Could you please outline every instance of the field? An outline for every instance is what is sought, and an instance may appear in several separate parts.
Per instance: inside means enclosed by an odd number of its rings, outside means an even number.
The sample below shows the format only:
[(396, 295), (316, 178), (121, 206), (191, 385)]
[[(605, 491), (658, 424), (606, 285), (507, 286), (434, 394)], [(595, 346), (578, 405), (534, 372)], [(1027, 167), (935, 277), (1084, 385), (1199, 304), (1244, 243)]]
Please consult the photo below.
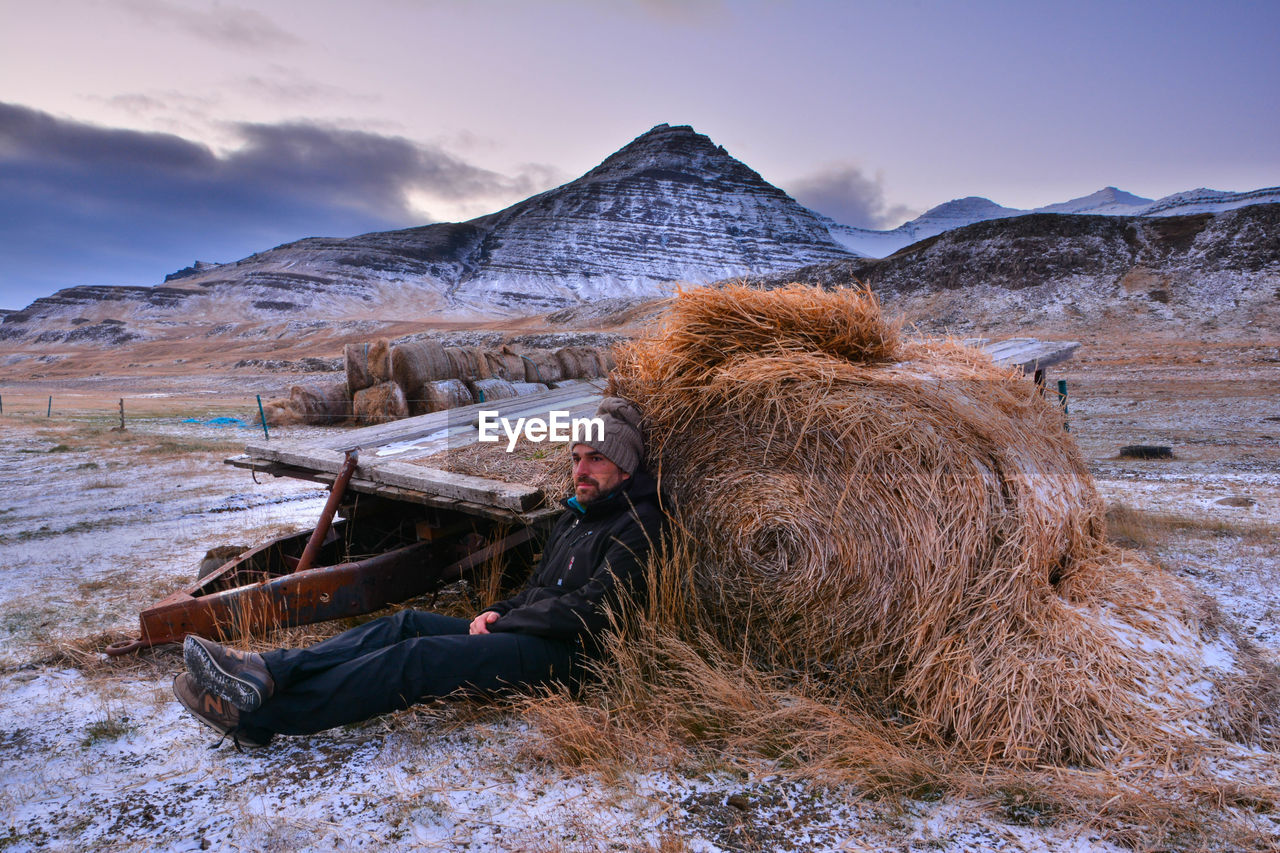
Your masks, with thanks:
[[(182, 666), (176, 649), (164, 648), (126, 660), (106, 660), (99, 652), (106, 642), (136, 631), (136, 611), (189, 581), (207, 547), (249, 543), (313, 523), (324, 495), (314, 484), (259, 478), (220, 463), (261, 428), (248, 425), (257, 392), (267, 397), (298, 377), (231, 370), (132, 372), (103, 360), (91, 375), (22, 376), (1, 386), (4, 482), (0, 497), (0, 706), (6, 720), (0, 738), (0, 850), (296, 849), (725, 850), (980, 850), (1259, 849), (1259, 838), (1280, 846), (1280, 819), (1273, 803), (1233, 808), (1249, 835), (1216, 836), (1185, 814), (1185, 833), (1158, 843), (1041, 807), (1037, 792), (937, 792), (881, 797), (768, 761), (704, 754), (695, 764), (654, 755), (642, 762), (620, 757), (574, 765), (551, 748), (548, 724), (534, 705), (491, 708), (444, 703), (252, 752), (206, 748), (213, 738), (171, 699), (169, 682)], [(1051, 377), (1068, 380), (1070, 426), (1107, 501), (1112, 539), (1149, 555), (1212, 597), (1237, 634), (1280, 663), (1280, 366), (1275, 347), (1156, 339), (1141, 343), (1100, 336)], [(1121, 446), (1169, 445), (1173, 459), (1121, 459)], [(127, 430), (112, 432), (119, 397), (125, 397)], [(1230, 779), (1234, 764), (1225, 758), (1216, 773)], [(307, 631), (272, 640), (305, 643)], [(216, 426), (226, 416), (246, 423)]]

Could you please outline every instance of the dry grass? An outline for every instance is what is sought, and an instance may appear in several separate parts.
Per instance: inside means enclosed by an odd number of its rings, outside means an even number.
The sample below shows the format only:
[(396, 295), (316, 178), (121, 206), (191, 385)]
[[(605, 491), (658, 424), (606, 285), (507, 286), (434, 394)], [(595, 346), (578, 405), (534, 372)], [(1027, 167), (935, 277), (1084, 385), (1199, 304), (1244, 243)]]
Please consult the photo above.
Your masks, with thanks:
[(1151, 512), (1134, 508), (1124, 504), (1113, 504), (1106, 509), (1108, 536), (1113, 542), (1123, 547), (1146, 549), (1167, 540), (1170, 535), (1177, 534), (1201, 537), (1236, 537), (1247, 543), (1259, 544), (1280, 541), (1280, 526), (1264, 522), (1248, 520), (1232, 520), (1208, 517), (1189, 517), (1172, 513)]
[[(1216, 776), (1210, 762), (1232, 761), (1230, 745), (1185, 737), (1172, 739), (1156, 754), (1136, 744), (1118, 744), (1107, 766), (975, 764), (964, 753), (921, 737), (912, 722), (869, 697), (830, 682), (840, 674), (768, 671), (732, 651), (702, 627), (711, 615), (701, 612), (692, 593), (700, 547), (679, 530), (649, 564), (651, 594), (645, 607), (630, 605), (617, 612), (605, 664), (596, 667), (596, 678), (577, 697), (563, 691), (524, 699), (519, 709), (537, 725), (523, 756), (528, 761), (615, 780), (632, 771), (666, 768), (689, 772), (730, 767), (836, 785), (854, 785), (865, 795), (891, 804), (906, 799), (963, 798), (983, 804), (994, 818), (1018, 825), (1079, 827), (1136, 850), (1265, 850), (1268, 842), (1247, 816), (1276, 809), (1275, 757), (1255, 756), (1256, 765), (1233, 779)], [(1262, 708), (1263, 697), (1251, 686), (1240, 707)]]
[(505, 440), (495, 443), (474, 443), (414, 460), (414, 464), (505, 482), (533, 486), (543, 490), (545, 502), (552, 503), (572, 491), (572, 474), (567, 450), (563, 445), (528, 441), (522, 436), (511, 451), (507, 452)]

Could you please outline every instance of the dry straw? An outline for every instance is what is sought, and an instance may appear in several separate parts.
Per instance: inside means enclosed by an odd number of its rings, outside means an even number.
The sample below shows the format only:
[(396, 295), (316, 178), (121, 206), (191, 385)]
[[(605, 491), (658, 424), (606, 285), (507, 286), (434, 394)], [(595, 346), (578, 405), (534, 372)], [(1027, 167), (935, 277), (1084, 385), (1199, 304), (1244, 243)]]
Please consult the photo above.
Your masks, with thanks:
[(620, 348), (609, 392), (637, 401), (646, 416), (651, 462), (696, 550), (687, 584), (701, 617), (684, 633), (712, 637), (730, 660), (747, 660), (758, 673), (814, 685), (846, 706), (897, 722), (893, 737), (970, 766), (1101, 765), (1123, 753), (1170, 754), (1196, 735), (1215, 696), (1205, 696), (1193, 608), (1179, 587), (1140, 558), (1106, 544), (1103, 504), (1057, 411), (1019, 374), (994, 366), (983, 353), (948, 342), (906, 343), (868, 291), (793, 286), (769, 292), (739, 286), (683, 292), (655, 336)]
[(354, 412), (356, 420), (362, 425), (377, 424), (408, 417), (408, 408), (404, 393), (396, 383), (388, 381), (357, 392), (354, 399)]

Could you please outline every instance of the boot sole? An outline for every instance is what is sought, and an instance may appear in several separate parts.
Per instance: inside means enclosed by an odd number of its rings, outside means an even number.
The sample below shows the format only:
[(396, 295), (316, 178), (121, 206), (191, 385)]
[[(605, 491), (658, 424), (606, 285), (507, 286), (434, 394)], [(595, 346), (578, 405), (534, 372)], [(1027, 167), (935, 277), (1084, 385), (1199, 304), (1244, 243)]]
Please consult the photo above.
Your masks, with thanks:
[(218, 721), (202, 713), (197, 705), (190, 701), (178, 684), (185, 674), (190, 677), (189, 673), (181, 673), (173, 679), (173, 692), (175, 697), (183, 707), (187, 709), (196, 719), (223, 737), (231, 737), (238, 746), (257, 749), (267, 747), (268, 743), (246, 735), (236, 730), (228, 729)]
[(199, 684), (228, 700), (242, 712), (258, 711), (264, 700), (262, 689), (251, 681), (227, 672), (193, 636), (188, 636), (184, 643), (184, 661), (188, 669)]

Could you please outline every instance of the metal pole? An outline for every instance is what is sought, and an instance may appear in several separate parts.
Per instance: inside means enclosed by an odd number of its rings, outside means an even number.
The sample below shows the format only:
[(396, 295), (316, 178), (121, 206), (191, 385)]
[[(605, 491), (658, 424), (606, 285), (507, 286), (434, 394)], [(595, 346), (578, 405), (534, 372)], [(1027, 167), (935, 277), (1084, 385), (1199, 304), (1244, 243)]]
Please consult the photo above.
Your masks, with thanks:
[(330, 493), (318, 523), (307, 543), (294, 571), (301, 573), (311, 568), (328, 533), (334, 516), (347, 486), (358, 464), (359, 448), (346, 450), (345, 460), (330, 489)]
[(51, 417), (52, 396), (50, 396), (48, 400), (47, 417)]
[(257, 400), (265, 438), (269, 441), (269, 435), (267, 422), (263, 406), (261, 399), (261, 395), (257, 395)]
[(1065, 379), (1060, 379), (1057, 383), (1057, 387), (1059, 398), (1059, 402), (1062, 409), (1064, 420), (1064, 431), (1070, 432), (1068, 416), (1069, 412), (1068, 401), (1067, 383)]

